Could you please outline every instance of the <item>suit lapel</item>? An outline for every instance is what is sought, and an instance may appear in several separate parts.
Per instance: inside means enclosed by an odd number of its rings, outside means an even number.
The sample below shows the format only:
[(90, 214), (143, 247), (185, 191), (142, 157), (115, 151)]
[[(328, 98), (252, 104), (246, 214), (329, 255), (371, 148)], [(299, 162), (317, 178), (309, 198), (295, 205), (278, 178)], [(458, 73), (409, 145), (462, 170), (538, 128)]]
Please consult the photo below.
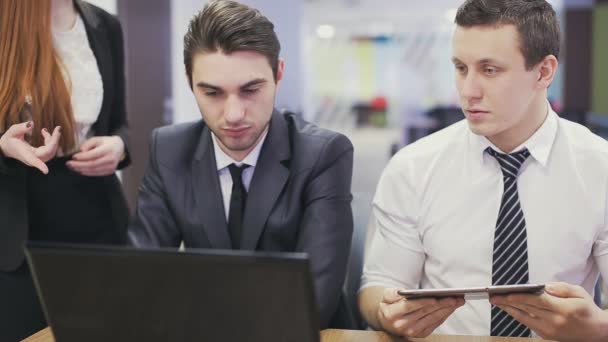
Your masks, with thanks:
[(275, 111), (272, 116), (268, 134), (261, 151), (249, 189), (248, 194), (244, 218), (242, 249), (249, 250), (255, 250), (259, 239), (264, 229), (266, 222), (275, 203), (286, 183), (289, 175), (289, 169), (282, 163), (290, 159), (290, 142), (288, 128), (284, 118), (279, 113)]
[(212, 139), (209, 129), (205, 126), (203, 129), (192, 166), (193, 197), (195, 198), (195, 207), (198, 212), (192, 214), (200, 217), (202, 224), (202, 228), (205, 232), (212, 248), (231, 249), (231, 242), (229, 237), (223, 204), (221, 191), (215, 158), (213, 150)]
[(81, 16), (85, 25), (88, 40), (92, 51), (95, 57), (104, 87), (104, 93), (102, 105), (98, 119), (94, 127), (101, 126), (100, 122), (105, 121), (108, 116), (109, 106), (111, 98), (107, 93), (113, 89), (114, 79), (112, 72), (113, 68), (110, 44), (104, 26), (100, 24), (99, 18), (95, 14), (90, 6), (82, 1), (76, 0), (74, 3), (77, 10)]

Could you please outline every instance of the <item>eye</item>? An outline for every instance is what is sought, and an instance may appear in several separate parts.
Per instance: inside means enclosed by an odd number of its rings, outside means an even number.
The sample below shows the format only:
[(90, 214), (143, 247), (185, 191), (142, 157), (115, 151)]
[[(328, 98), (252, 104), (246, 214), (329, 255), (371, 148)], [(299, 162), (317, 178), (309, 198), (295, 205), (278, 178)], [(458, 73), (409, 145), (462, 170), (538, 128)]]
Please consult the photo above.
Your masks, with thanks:
[(456, 71), (460, 74), (466, 74), (467, 70), (467, 68), (466, 66), (461, 64), (456, 64), (455, 67)]
[(203, 95), (207, 97), (217, 97), (222, 94), (221, 93), (221, 92), (217, 90), (203, 90)]
[(243, 93), (249, 95), (257, 93), (260, 89), (259, 87), (257, 88), (247, 88), (242, 90)]
[(485, 66), (483, 70), (486, 75), (491, 76), (495, 75), (498, 71), (498, 69), (494, 67), (489, 66)]

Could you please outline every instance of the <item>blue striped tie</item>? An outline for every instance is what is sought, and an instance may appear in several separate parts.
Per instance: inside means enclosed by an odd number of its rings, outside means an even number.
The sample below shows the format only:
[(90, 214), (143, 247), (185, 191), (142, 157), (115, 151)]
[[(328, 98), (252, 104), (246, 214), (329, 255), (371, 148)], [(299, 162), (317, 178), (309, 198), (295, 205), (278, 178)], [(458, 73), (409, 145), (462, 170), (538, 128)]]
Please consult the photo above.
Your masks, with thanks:
[[(493, 285), (527, 284), (529, 280), (526, 225), (523, 212), (520, 205), (517, 186), (517, 177), (520, 168), (530, 154), (527, 149), (511, 154), (502, 154), (488, 147), (486, 151), (498, 161), (502, 169), (504, 185), (504, 192), (502, 198), (496, 226), (493, 251), (492, 280)], [(530, 329), (517, 321), (512, 316), (495, 306), (491, 307), (491, 336), (511, 336), (530, 337)]]

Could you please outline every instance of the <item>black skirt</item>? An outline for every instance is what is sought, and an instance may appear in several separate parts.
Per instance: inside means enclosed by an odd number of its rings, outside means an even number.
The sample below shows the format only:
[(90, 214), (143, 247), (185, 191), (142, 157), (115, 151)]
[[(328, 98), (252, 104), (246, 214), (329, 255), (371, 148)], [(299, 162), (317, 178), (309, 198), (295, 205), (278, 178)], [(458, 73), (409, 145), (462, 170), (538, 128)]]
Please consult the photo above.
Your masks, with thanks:
[(49, 173), (45, 175), (35, 168), (31, 168), (28, 173), (28, 189), (29, 239), (35, 241), (40, 241), (93, 244), (123, 244), (122, 236), (119, 232), (124, 231), (125, 227), (116, 227), (111, 200), (107, 185), (107, 177), (115, 177), (114, 175), (105, 177), (90, 177), (81, 175), (69, 169), (65, 164), (68, 158), (57, 158), (47, 162)]
[[(29, 239), (36, 241), (93, 244), (124, 244), (128, 211), (123, 195), (115, 175), (104, 177), (91, 177), (83, 176), (67, 168), (66, 164), (67, 158), (57, 158), (47, 162), (50, 173), (45, 175), (35, 168), (28, 168), (27, 187), (29, 230)], [(10, 272), (0, 272), (0, 342), (18, 341), (38, 331), (47, 325), (32, 279), (28, 265), (24, 262), (17, 270)]]

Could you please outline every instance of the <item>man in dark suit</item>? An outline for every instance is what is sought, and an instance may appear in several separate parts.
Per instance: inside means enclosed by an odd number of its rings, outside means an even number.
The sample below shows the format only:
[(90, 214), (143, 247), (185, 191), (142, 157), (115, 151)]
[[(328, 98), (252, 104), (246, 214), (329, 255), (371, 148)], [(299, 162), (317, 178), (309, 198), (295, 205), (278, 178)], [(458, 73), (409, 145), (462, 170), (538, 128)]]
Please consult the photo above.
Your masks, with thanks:
[(208, 248), (295, 252), (306, 252), (310, 258), (322, 328), (329, 326), (338, 307), (349, 251), (353, 226), (350, 189), (354, 148), (345, 136), (317, 127), (292, 114), (281, 114), (273, 108), (276, 91), (283, 74), (284, 65), (279, 56), (280, 46), (271, 22), (257, 10), (232, 1), (215, 1), (210, 3), (192, 20), (184, 40), (184, 57), (187, 76), (202, 115), (202, 121), (160, 128), (153, 132), (148, 166), (140, 188), (135, 219), (129, 230), (129, 237), (134, 245), (141, 247), (178, 247), (182, 242), (186, 248)]

